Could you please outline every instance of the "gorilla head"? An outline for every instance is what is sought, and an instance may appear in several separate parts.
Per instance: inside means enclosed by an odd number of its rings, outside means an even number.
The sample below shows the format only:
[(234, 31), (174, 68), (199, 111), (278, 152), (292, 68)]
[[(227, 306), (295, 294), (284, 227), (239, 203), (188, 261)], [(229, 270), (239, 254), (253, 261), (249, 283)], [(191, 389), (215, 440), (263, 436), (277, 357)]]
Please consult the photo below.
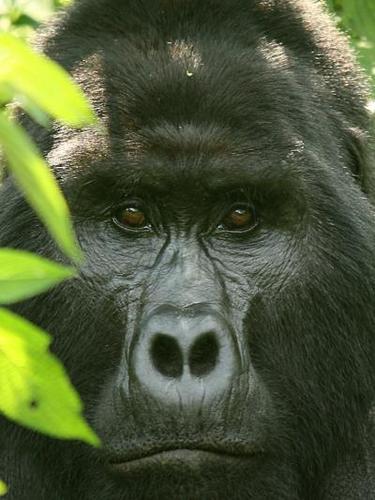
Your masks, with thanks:
[[(103, 447), (98, 452), (78, 443), (53, 440), (1, 421), (1, 476), (10, 484), (9, 500), (167, 500), (248, 500), (364, 499), (374, 497), (371, 414), (375, 388), (374, 365), (375, 282), (372, 172), (368, 153), (369, 117), (366, 111), (367, 89), (345, 40), (337, 33), (323, 7), (313, 0), (82, 0), (45, 31), (40, 42), (45, 52), (66, 67), (86, 91), (103, 124), (100, 130), (72, 131), (58, 125), (46, 133), (24, 117), (24, 122), (46, 155), (69, 201), (79, 241), (87, 258), (78, 278), (14, 308), (53, 334), (55, 352), (62, 359), (85, 404), (87, 418), (102, 439)], [(1, 190), (0, 245), (31, 250), (57, 260), (62, 258), (8, 176)]]

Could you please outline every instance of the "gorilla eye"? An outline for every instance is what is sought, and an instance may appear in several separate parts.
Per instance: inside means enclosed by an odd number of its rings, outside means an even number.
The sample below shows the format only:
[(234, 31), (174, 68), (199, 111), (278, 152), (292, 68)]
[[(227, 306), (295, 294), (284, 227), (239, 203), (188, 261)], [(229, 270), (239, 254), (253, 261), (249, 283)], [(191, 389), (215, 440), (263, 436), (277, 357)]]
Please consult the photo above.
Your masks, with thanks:
[(258, 222), (255, 210), (253, 206), (246, 204), (242, 204), (233, 206), (228, 213), (226, 213), (220, 224), (219, 224), (217, 228), (219, 231), (244, 233), (249, 231), (253, 229), (257, 226)]
[(147, 219), (145, 212), (140, 208), (136, 206), (129, 206), (122, 209), (112, 218), (115, 224), (125, 229), (132, 231), (151, 231), (151, 225)]

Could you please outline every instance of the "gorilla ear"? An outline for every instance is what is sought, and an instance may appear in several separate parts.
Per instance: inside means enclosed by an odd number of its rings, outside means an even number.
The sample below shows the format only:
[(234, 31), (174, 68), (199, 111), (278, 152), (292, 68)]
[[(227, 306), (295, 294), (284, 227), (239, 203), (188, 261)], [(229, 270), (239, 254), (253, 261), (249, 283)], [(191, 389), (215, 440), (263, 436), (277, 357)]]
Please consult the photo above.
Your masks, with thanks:
[(366, 132), (358, 128), (350, 128), (348, 131), (347, 142), (350, 166), (352, 172), (364, 193), (369, 197), (371, 201), (375, 204), (375, 113), (370, 118), (370, 130)]

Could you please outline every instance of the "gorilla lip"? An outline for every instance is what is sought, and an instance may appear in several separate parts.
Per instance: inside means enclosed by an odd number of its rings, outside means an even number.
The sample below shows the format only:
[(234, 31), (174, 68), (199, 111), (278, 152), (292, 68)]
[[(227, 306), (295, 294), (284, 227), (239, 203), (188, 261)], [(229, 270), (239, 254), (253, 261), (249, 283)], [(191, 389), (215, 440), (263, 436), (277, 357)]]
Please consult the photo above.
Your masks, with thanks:
[(187, 465), (191, 468), (198, 468), (202, 465), (209, 463), (214, 463), (243, 460), (253, 457), (255, 453), (237, 454), (217, 449), (213, 450), (194, 448), (196, 449), (182, 448), (176, 448), (167, 450), (155, 450), (147, 454), (122, 461), (110, 463), (111, 469), (116, 472), (122, 473), (126, 473), (149, 467), (155, 467), (155, 465), (164, 466), (170, 466)]

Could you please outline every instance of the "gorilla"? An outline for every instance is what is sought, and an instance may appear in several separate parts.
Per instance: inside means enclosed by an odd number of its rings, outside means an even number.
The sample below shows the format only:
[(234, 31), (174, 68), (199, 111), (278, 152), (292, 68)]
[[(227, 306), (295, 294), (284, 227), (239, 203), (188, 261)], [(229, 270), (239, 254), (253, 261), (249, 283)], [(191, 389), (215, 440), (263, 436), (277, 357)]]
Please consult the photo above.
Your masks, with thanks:
[[(359, 500), (375, 498), (375, 266), (374, 171), (371, 155), (371, 122), (368, 86), (345, 37), (338, 33), (322, 2), (311, 0), (79, 0), (40, 32), (37, 44), (44, 52), (64, 66), (85, 91), (100, 119), (101, 128), (76, 131), (55, 123), (48, 132), (24, 116), (19, 117), (48, 160), (70, 205), (77, 236), (86, 258), (78, 277), (40, 296), (16, 305), (14, 309), (53, 335), (53, 350), (62, 360), (85, 405), (85, 416), (103, 441), (99, 450), (79, 442), (55, 440), (1, 419), (0, 431), (0, 476), (9, 486), (8, 500)], [(0, 245), (32, 251), (64, 263), (62, 256), (8, 175), (0, 190)]]

